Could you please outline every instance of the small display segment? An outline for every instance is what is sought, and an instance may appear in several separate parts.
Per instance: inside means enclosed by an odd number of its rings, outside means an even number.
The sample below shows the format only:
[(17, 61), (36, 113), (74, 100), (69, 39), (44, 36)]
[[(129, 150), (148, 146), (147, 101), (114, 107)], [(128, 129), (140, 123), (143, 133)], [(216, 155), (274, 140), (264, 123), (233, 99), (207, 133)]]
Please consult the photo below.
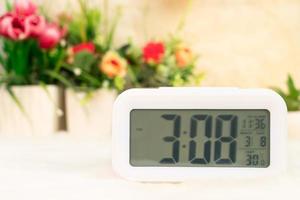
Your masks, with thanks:
[(269, 166), (270, 162), (270, 114), (268, 110), (172, 110), (168, 109), (164, 110), (132, 110), (130, 114), (130, 163), (132, 166), (183, 167), (236, 167), (265, 168)]

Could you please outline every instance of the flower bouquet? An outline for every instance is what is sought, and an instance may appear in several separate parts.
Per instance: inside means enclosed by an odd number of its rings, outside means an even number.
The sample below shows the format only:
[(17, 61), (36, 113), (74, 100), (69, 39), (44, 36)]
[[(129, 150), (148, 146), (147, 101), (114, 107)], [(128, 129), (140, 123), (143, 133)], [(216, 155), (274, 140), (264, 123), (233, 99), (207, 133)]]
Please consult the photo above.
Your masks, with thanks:
[(0, 71), (1, 97), (0, 132), (12, 134), (49, 134), (55, 132), (59, 127), (59, 118), (57, 115), (57, 110), (61, 105), (61, 92), (58, 87), (53, 86), (58, 82), (50, 76), (52, 72), (58, 70), (64, 56), (64, 47), (60, 43), (65, 33), (64, 29), (61, 29), (57, 24), (53, 23), (38, 13), (37, 6), (30, 1), (24, 0), (16, 0), (13, 5), (7, 2), (7, 12), (0, 17), (0, 46), (2, 47), (0, 51), (0, 64), (3, 68)]
[(174, 86), (199, 85), (202, 79), (204, 74), (196, 71), (196, 62), (198, 57), (192, 51), (182, 40), (177, 37), (171, 37), (166, 40), (154, 40), (147, 42), (145, 46), (141, 48), (139, 48), (130, 43), (124, 46), (121, 50), (121, 54), (128, 59), (129, 67), (127, 87), (151, 87)]
[[(90, 6), (88, 1), (78, 0), (78, 4), (80, 9), (78, 13), (64, 13), (59, 15), (59, 20), (63, 26), (67, 26), (68, 32), (66, 39), (68, 45), (67, 56), (59, 72), (53, 74), (57, 80), (67, 87), (66, 94), (66, 99), (67, 125), (69, 132), (81, 134), (96, 134), (100, 131), (104, 133), (110, 133), (111, 121), (112, 107), (118, 91), (123, 90), (125, 83), (125, 77), (127, 73), (127, 65), (126, 60), (119, 55), (118, 50), (113, 48), (113, 40), (115, 31), (120, 14), (120, 10), (116, 9), (116, 14), (111, 20), (104, 14), (108, 11), (96, 9)], [(109, 4), (105, 0), (104, 4)], [(107, 5), (102, 6), (107, 9)]]

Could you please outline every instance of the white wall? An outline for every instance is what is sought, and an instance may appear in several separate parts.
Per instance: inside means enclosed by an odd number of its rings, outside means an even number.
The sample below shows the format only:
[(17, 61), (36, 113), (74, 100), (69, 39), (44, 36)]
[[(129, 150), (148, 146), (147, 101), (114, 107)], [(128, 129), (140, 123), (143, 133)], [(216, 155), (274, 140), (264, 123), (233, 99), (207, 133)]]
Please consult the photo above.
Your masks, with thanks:
[[(186, 25), (183, 36), (201, 56), (198, 66), (207, 72), (206, 80), (204, 81), (204, 85), (255, 87), (283, 86), (288, 72), (292, 73), (297, 80), (296, 81), (300, 86), (300, 0), (194, 0), (191, 7), (186, 21)], [(117, 37), (117, 42), (119, 43), (125, 40), (130, 36), (139, 43), (143, 44), (147, 38), (155, 37), (156, 38), (162, 37), (175, 30), (181, 15), (187, 6), (187, 0), (110, 0), (111, 4), (123, 5), (123, 18), (119, 27)], [(38, 0), (45, 5), (46, 11), (54, 15), (65, 8), (69, 10), (76, 7), (74, 0)], [(101, 4), (101, 0), (91, 0), (94, 5), (100, 8)]]

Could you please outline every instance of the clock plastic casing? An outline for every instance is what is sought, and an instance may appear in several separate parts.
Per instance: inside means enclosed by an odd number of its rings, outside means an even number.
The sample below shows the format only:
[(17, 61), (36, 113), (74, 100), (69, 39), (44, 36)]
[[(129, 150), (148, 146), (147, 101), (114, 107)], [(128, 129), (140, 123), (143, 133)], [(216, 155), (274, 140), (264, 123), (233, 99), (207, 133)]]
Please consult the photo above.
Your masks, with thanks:
[[(275, 175), (284, 172), (286, 168), (286, 149), (287, 127), (287, 112), (286, 105), (282, 98), (272, 90), (266, 89), (249, 89), (227, 88), (193, 88), (185, 87), (183, 88), (167, 88), (145, 89), (131, 89), (126, 91), (119, 95), (115, 102), (113, 112), (112, 137), (112, 164), (115, 171), (121, 176), (127, 179), (139, 181), (174, 181), (197, 180), (211, 178), (252, 178)], [(270, 164), (267, 168), (223, 167), (150, 167), (138, 167), (130, 165), (130, 112), (135, 109), (229, 109), (236, 110), (247, 109), (264, 109), (270, 111)]]

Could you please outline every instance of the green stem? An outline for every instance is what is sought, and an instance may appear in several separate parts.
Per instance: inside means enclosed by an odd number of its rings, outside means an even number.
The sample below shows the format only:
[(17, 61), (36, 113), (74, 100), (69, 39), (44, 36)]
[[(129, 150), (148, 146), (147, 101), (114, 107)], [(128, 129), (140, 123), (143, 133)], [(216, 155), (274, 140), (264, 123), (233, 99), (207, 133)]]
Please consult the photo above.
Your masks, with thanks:
[(59, 81), (65, 86), (69, 88), (74, 88), (72, 83), (66, 79), (63, 75), (60, 75), (60, 74), (53, 71), (46, 71), (46, 74), (55, 79)]
[(103, 31), (104, 35), (107, 35), (108, 33), (108, 23), (109, 25), (108, 20), (109, 16), (108, 18), (109, 8), (109, 4), (108, 0), (103, 0)]
[(122, 8), (118, 7), (116, 13), (116, 14), (113, 19), (112, 22), (112, 24), (108, 33), (106, 36), (106, 50), (108, 50), (112, 47), (114, 35), (116, 30), (117, 25), (121, 16), (121, 9)]
[[(94, 85), (96, 87), (100, 87), (101, 85), (101, 81), (100, 81), (96, 78), (95, 78), (91, 75), (88, 73), (84, 71), (82, 71), (80, 76), (78, 78), (82, 80), (89, 81), (90, 83), (90, 85)], [(73, 73), (73, 68), (68, 66), (61, 66), (65, 69)]]
[(187, 3), (187, 5), (183, 12), (182, 17), (181, 15), (180, 20), (177, 26), (176, 30), (175, 34), (176, 32), (176, 35), (180, 33), (183, 29), (185, 26), (186, 19), (189, 12), (191, 8), (192, 2), (194, 0), (188, 0)]
[(28, 68), (29, 62), (29, 49), (28, 42), (19, 41), (15, 43), (13, 49), (13, 54), (11, 54), (9, 55), (13, 66), (12, 66), (16, 75), (22, 80), (22, 84), (26, 83), (27, 80), (28, 82), (28, 76), (29, 72)]

